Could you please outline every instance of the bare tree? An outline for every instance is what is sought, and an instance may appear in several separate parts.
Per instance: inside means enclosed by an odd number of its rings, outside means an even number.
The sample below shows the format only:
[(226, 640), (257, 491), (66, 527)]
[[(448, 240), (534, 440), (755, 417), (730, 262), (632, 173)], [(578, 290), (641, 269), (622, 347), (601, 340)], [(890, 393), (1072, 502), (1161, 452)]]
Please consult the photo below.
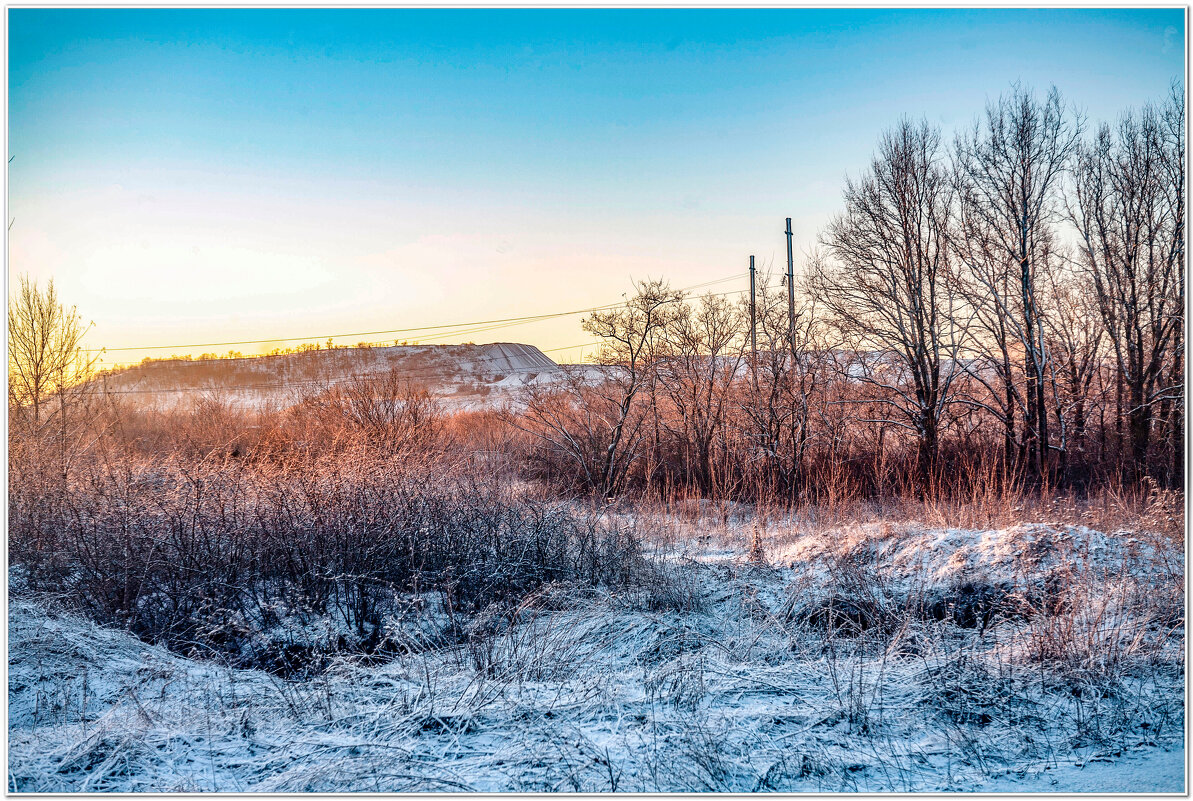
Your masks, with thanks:
[(816, 260), (810, 286), (856, 359), (849, 360), (854, 377), (879, 392), (873, 400), (897, 414), (883, 421), (911, 430), (919, 443), (920, 468), (926, 484), (936, 468), (940, 433), (952, 395), (952, 385), (958, 374), (961, 337), (955, 321), (959, 318), (958, 302), (948, 275), (947, 243), (951, 198), (950, 179), (941, 162), (940, 133), (926, 124), (905, 120), (883, 136), (869, 172), (857, 181), (848, 180), (845, 192), (846, 211), (833, 220), (822, 238), (828, 257)]
[(581, 322), (584, 330), (604, 340), (596, 361), (600, 364), (599, 378), (582, 369), (572, 371), (558, 390), (532, 388), (528, 393), (524, 428), (555, 452), (570, 460), (580, 469), (589, 488), (608, 497), (622, 486), (632, 465), (640, 458), (645, 416), (641, 407), (641, 395), (650, 378), (663, 331), (684, 296), (661, 280), (637, 282), (635, 295), (614, 309), (594, 312)]
[(1184, 99), (1175, 89), (1164, 107), (1146, 106), (1140, 111), (1125, 114), (1115, 130), (1104, 124), (1090, 143), (1081, 147), (1075, 156), (1075, 184), (1069, 213), (1081, 236), (1083, 263), (1091, 274), (1100, 313), (1127, 396), (1126, 412), (1135, 473), (1145, 473), (1156, 405), (1163, 402), (1183, 406), (1182, 376), (1184, 305)]
[(1008, 468), (1019, 462), (1022, 446), (1017, 431), (1017, 420), (1025, 413), (1026, 405), (1022, 390), (1023, 363), (1018, 358), (1021, 328), (1018, 324), (1018, 267), (998, 242), (989, 221), (974, 211), (975, 204), (961, 202), (958, 206), (953, 233), (953, 256), (963, 269), (958, 270), (958, 290), (970, 309), (971, 319), (967, 339), (965, 370), (969, 379), (957, 398), (968, 407), (987, 413), (1000, 423), (1002, 430), (1004, 466)]
[(673, 290), (664, 280), (648, 280), (636, 283), (636, 294), (623, 305), (611, 310), (594, 312), (582, 321), (582, 329), (604, 340), (597, 358), (598, 363), (610, 368), (605, 385), (615, 402), (615, 410), (609, 421), (608, 443), (598, 485), (603, 494), (611, 494), (621, 483), (631, 464), (637, 457), (636, 447), (639, 436), (639, 430), (626, 430), (632, 405), (645, 383), (650, 365), (657, 350), (661, 333), (683, 298), (683, 293)]
[[(541, 461), (548, 466), (559, 464), (590, 491), (600, 491), (611, 421), (619, 412), (617, 400), (603, 390), (603, 371), (599, 377), (590, 375), (590, 368), (577, 365), (564, 366), (562, 380), (548, 385), (528, 384), (524, 391), (524, 409), (519, 413), (506, 410), (505, 419), (519, 429), (531, 435), (550, 458)], [(641, 410), (631, 406), (626, 415), (631, 432), (637, 432), (641, 424)]]
[(707, 493), (714, 489), (714, 449), (724, 430), (729, 399), (743, 360), (744, 333), (748, 325), (739, 308), (722, 296), (709, 293), (700, 298), (698, 305), (681, 304), (667, 319), (655, 365), (658, 386), (676, 413), (674, 426), (665, 419), (661, 422), (684, 452), (684, 460), (690, 467), (689, 474), (701, 491)]
[[(1052, 227), (1058, 216), (1058, 193), (1063, 172), (1079, 136), (1080, 126), (1067, 118), (1058, 91), (1053, 87), (1041, 103), (1029, 89), (1015, 84), (1012, 91), (987, 107), (984, 119), (976, 124), (970, 134), (957, 138), (955, 171), (964, 232), (979, 237), (982, 255), (994, 260), (973, 259), (969, 245), (957, 249), (962, 261), (968, 264), (972, 276), (987, 289), (987, 299), (1001, 317), (997, 326), (1013, 331), (1023, 351), (1025, 434), (1028, 460), (1041, 475), (1048, 461), (1049, 417), (1045, 401), (1048, 370), (1043, 314), (1036, 285), (1038, 272), (1046, 263)], [(1009, 273), (1015, 278), (1016, 299), (999, 280)]]
[(28, 275), (19, 276), (17, 292), (10, 298), (8, 310), (9, 385), (10, 402), (18, 409), (31, 408), (35, 427), (42, 422), (44, 403), (57, 394), (65, 401), (64, 393), (87, 379), (95, 360), (85, 358), (82, 348), (82, 340), (87, 330), (75, 307), (68, 308), (60, 302), (52, 278), (43, 291)]
[(1062, 476), (1068, 471), (1071, 454), (1084, 463), (1086, 459), (1086, 436), (1091, 394), (1103, 354), (1104, 333), (1089, 276), (1069, 270), (1057, 269), (1047, 272), (1048, 284), (1043, 295), (1046, 331), (1045, 344), (1051, 355), (1049, 377), (1059, 433), (1058, 440)]
[(1163, 183), (1171, 212), (1173, 232), (1177, 245), (1174, 257), (1178, 266), (1175, 285), (1177, 314), (1172, 335), (1171, 355), (1166, 385), (1177, 389), (1162, 396), (1160, 405), (1161, 419), (1170, 419), (1169, 431), (1171, 446), (1170, 482), (1175, 486), (1183, 485), (1184, 474), (1185, 358), (1185, 271), (1179, 266), (1185, 264), (1186, 132), (1186, 118), (1183, 85), (1174, 81), (1168, 98), (1161, 109), (1162, 136), (1166, 143), (1162, 164), (1165, 174)]

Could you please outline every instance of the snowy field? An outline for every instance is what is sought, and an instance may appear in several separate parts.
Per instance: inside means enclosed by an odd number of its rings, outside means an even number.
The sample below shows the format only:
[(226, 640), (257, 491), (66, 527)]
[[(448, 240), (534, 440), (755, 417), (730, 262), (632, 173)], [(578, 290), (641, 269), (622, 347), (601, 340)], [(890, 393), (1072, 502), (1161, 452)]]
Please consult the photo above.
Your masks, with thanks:
[[(695, 538), (655, 553), (671, 580), (651, 593), (621, 595), (557, 588), (537, 594), (514, 611), (449, 622), (436, 596), (409, 599), (415, 618), (392, 623), (408, 652), (385, 661), (340, 660), (318, 676), (300, 681), (188, 659), (18, 594), (10, 599), (9, 791), (214, 791), (305, 792), (362, 791), (789, 791), (1184, 792), (1183, 556), (1177, 547), (1139, 536), (1028, 525), (993, 531), (930, 530), (902, 525), (849, 527), (823, 533), (768, 532), (759, 547)], [(446, 645), (434, 634), (454, 623), (459, 634)]]

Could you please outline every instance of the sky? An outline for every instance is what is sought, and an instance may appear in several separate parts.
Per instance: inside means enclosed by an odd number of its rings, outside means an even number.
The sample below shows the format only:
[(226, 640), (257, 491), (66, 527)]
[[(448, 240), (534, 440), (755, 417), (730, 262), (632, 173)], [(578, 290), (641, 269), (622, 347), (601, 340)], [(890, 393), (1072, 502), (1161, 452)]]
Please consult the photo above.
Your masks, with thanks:
[[(1184, 73), (1184, 9), (671, 10), (618, 9), (14, 9), (8, 9), (8, 274), (49, 280), (92, 326), (86, 340), (107, 366), (177, 353), (262, 352), (299, 341), (217, 346), (208, 343), (390, 331), (569, 311), (616, 302), (638, 279), (663, 277), (679, 288), (713, 282), (711, 292), (744, 290), (750, 253), (761, 267), (785, 268), (784, 217), (793, 217), (797, 271), (825, 223), (839, 210), (845, 179), (865, 169), (881, 132), (905, 115), (926, 119), (952, 137), (1017, 80), (1041, 93), (1054, 84), (1072, 107), (1096, 123), (1163, 96)], [(577, 314), (497, 329), (474, 326), (335, 338), (336, 345), (360, 341), (527, 342), (565, 363), (592, 353)]]

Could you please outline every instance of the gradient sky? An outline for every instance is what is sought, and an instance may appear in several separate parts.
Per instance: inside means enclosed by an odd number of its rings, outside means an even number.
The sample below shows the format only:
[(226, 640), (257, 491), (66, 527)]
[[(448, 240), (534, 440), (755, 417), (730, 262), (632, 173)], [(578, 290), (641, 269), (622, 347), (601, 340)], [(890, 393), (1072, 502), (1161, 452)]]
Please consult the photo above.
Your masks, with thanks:
[[(275, 10), (9, 9), (9, 273), (54, 278), (61, 296), (95, 324), (87, 341), (106, 348), (372, 331), (571, 310), (618, 300), (633, 278), (664, 276), (680, 287), (742, 273), (755, 253), (761, 264), (786, 262), (782, 218), (793, 216), (798, 252), (811, 248), (818, 228), (839, 208), (843, 180), (866, 166), (881, 131), (906, 113), (941, 125), (950, 136), (1017, 80), (1043, 91), (1051, 83), (1092, 120), (1113, 120), (1124, 108), (1160, 98), (1184, 72), (1184, 10)], [(523, 341), (548, 349), (585, 342), (577, 316), (435, 341)], [(106, 364), (170, 351), (110, 351)], [(560, 362), (576, 358), (573, 350), (552, 353)], [(234, 346), (252, 354), (274, 346)]]

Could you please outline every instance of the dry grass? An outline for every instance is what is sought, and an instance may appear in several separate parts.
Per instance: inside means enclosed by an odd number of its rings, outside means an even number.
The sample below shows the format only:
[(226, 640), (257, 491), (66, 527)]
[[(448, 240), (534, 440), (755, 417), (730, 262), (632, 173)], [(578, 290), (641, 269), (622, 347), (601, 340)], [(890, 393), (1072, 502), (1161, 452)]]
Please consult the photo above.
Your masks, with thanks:
[[(696, 498), (682, 492), (602, 500), (562, 496), (518, 472), (516, 449), (481, 418), (438, 420), (419, 394), (385, 382), (249, 421), (207, 405), (168, 441), (176, 421), (98, 410), (67, 451), (52, 439), (18, 439), (10, 450), (11, 659), (9, 675), (12, 790), (495, 791), (926, 791), (978, 787), (1014, 789), (1012, 777), (1091, 760), (1114, 760), (1179, 742), (1184, 718), (1183, 496), (1149, 484), (1076, 493), (1018, 486), (975, 473), (926, 497), (913, 485), (865, 492), (844, 469), (824, 473), (818, 494), (790, 507), (772, 496)], [(486, 457), (476, 457), (467, 444), (484, 440)]]
[[(908, 532), (894, 526), (836, 547), (793, 567), (753, 565), (743, 550), (723, 563), (662, 559), (689, 577), (695, 607), (649, 612), (636, 594), (549, 584), (506, 611), (493, 608), (466, 616), (463, 638), (408, 650), (381, 663), (340, 658), (319, 675), (299, 682), (182, 658), (66, 615), (57, 617), (24, 600), (14, 603), (12, 790), (478, 791), (930, 791), (965, 788), (1015, 789), (1018, 778), (1098, 760), (1122, 763), (1180, 741), (1183, 722), (1183, 627), (1159, 623), (1153, 602), (1159, 593), (1177, 593), (1149, 556), (1137, 553), (1117, 584), (1102, 581), (1110, 561), (1077, 560), (1042, 550), (1033, 570), (1008, 576), (1025, 584), (1009, 594), (986, 626), (932, 611), (931, 599), (952, 591), (955, 610), (960, 585), (933, 572), (940, 563), (901, 563), (877, 546), (895, 543)], [(424, 594), (394, 626), (409, 633), (450, 627), (442, 596)], [(1067, 589), (1043, 599), (1027, 591), (1062, 569)], [(862, 615), (825, 616), (831, 600)], [(1074, 769), (1069, 787), (1093, 789)]]

